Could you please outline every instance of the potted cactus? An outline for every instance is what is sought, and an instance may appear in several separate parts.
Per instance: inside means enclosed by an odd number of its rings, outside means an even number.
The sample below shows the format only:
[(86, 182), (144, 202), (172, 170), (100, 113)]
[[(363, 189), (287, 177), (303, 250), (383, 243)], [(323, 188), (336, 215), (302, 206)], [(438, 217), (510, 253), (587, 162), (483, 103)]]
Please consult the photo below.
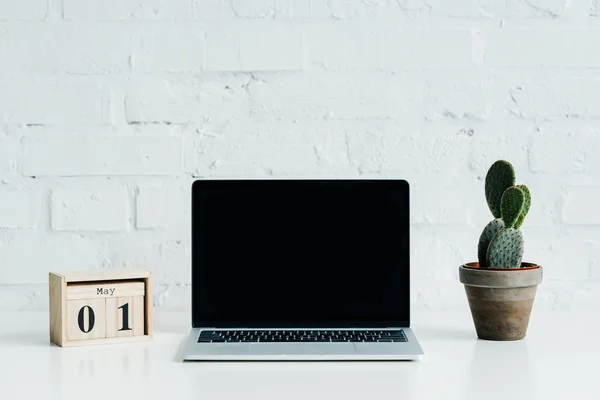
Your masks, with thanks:
[(464, 285), (473, 320), (478, 337), (487, 340), (518, 340), (525, 337), (538, 284), (542, 281), (542, 267), (533, 263), (523, 262), (524, 238), (520, 228), (524, 222), (531, 205), (531, 193), (526, 185), (516, 185), (515, 169), (507, 160), (497, 160), (488, 170), (485, 181), (485, 194), (488, 206), (494, 218), (482, 231), (478, 245), (478, 262), (470, 262), (459, 267), (459, 279)]

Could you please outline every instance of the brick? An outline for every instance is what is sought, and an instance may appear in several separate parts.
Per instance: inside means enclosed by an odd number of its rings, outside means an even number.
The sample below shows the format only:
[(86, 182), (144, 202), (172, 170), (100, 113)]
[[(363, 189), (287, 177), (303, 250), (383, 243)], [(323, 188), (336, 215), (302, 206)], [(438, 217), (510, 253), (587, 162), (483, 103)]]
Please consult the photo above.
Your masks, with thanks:
[(193, 14), (195, 19), (209, 21), (218, 18), (220, 19), (225, 18), (233, 18), (234, 16), (230, 1), (220, 0), (192, 0), (192, 6)]
[(248, 92), (252, 101), (252, 113), (257, 118), (269, 117), (299, 119), (356, 119), (405, 117), (410, 118), (423, 110), (425, 83), (410, 74), (393, 76), (371, 72), (365, 73), (320, 72), (314, 71), (300, 76), (283, 74), (253, 81), (248, 86)]
[(597, 51), (597, 44), (600, 39), (600, 31), (571, 31), (525, 30), (511, 31), (504, 29), (487, 34), (484, 58), (487, 65), (496, 67), (600, 67), (600, 55)]
[(11, 137), (5, 137), (0, 135), (0, 179), (7, 179), (16, 176), (20, 158), (20, 151), (21, 147), (19, 138)]
[[(197, 173), (204, 176), (262, 175), (313, 174), (325, 171), (341, 171), (349, 165), (344, 134), (344, 127), (334, 123), (330, 124), (309, 123), (300, 125), (287, 121), (268, 120), (263, 122), (241, 121), (231, 121), (216, 133), (206, 131), (202, 140), (198, 141), (195, 148), (198, 156), (195, 163)], [(229, 145), (235, 142), (235, 146)]]
[(192, 15), (192, 8), (190, 0), (171, 0), (167, 1), (161, 0), (90, 0), (82, 2), (77, 0), (64, 0), (64, 15), (66, 19), (79, 20), (181, 20), (190, 19)]
[[(20, 143), (22, 138), (27, 137), (51, 137), (55, 136), (72, 137), (102, 137), (115, 136), (129, 134), (133, 135), (143, 133), (136, 130), (141, 127), (134, 125), (125, 127), (109, 125), (66, 125), (58, 124), (54, 125), (40, 124), (27, 124), (25, 125), (13, 125), (8, 128), (10, 137), (17, 139)], [(148, 135), (157, 134), (165, 134), (165, 128), (160, 132), (148, 131), (151, 127), (145, 131)]]
[(596, 242), (594, 237), (585, 232), (560, 232), (546, 228), (528, 227), (524, 225), (522, 229), (524, 236), (525, 244), (524, 261), (537, 263), (544, 267), (544, 279), (548, 281), (557, 280), (580, 280), (589, 278), (591, 261), (592, 249)]
[[(324, 19), (332, 17), (331, 1), (327, 0), (309, 0), (310, 6), (310, 17), (313, 19)], [(294, 1), (295, 4), (300, 2)], [(294, 5), (295, 8), (298, 5)]]
[(291, 31), (285, 28), (278, 28), (274, 29), (247, 32), (240, 36), (240, 55), (242, 71), (270, 71), (301, 70), (305, 69), (305, 53), (303, 37), (300, 32), (295, 31)]
[(0, 228), (35, 228), (38, 224), (42, 205), (39, 193), (29, 190), (8, 190), (0, 188)]
[[(165, 284), (174, 286), (189, 285), (191, 277), (191, 244), (188, 233), (178, 232), (179, 237), (175, 239), (170, 239), (164, 236), (154, 237), (145, 235), (150, 232), (137, 232), (127, 235), (116, 235), (106, 241), (113, 252), (109, 263), (115, 267), (130, 267), (141, 266), (152, 272), (153, 282), (158, 285)], [(185, 235), (185, 239), (180, 237)]]
[[(508, 136), (512, 129), (504, 126), (498, 129), (483, 126), (474, 128), (467, 128), (467, 134), (472, 130), (473, 139), (469, 159), (469, 168), (478, 173), (478, 177), (484, 179), (490, 166), (498, 159), (509, 158), (511, 163), (516, 170), (521, 171), (526, 171), (529, 167), (528, 163), (527, 138), (528, 132), (521, 129), (514, 131), (518, 135), (512, 136)], [(498, 131), (506, 132), (506, 136), (491, 136)]]
[[(443, 68), (468, 67), (473, 64), (472, 53), (472, 40), (470, 32), (462, 31), (407, 31), (393, 32), (388, 31), (378, 38), (378, 55), (380, 68), (389, 69), (400, 69), (409, 67), (434, 67)], [(437, 51), (431, 51), (434, 47)]]
[[(579, 311), (594, 313), (593, 315), (598, 315), (598, 309), (597, 305), (600, 304), (600, 285), (591, 282), (584, 288), (574, 289), (572, 302), (570, 304), (570, 309), (579, 312)], [(583, 326), (584, 321), (580, 321)], [(581, 330), (585, 329), (582, 325)], [(577, 329), (579, 328), (571, 327)]]
[(48, 284), (8, 284), (4, 285), (0, 284), (0, 312), (31, 311), (42, 311), (47, 312), (48, 308), (48, 298), (47, 294), (48, 290)]
[(429, 121), (437, 121), (441, 120), (454, 122), (465, 120), (471, 122), (485, 121), (489, 117), (493, 110), (490, 98), (490, 90), (485, 78), (473, 72), (466, 72), (459, 70), (440, 71), (436, 70), (422, 73), (415, 73), (413, 79), (422, 79), (425, 83), (422, 95), (423, 99), (417, 97), (416, 100), (422, 100), (424, 110), (416, 109)]
[(350, 0), (331, 0), (331, 8), (333, 17), (340, 20), (344, 20), (348, 19), (357, 18), (363, 15), (368, 11), (368, 7), (365, 3), (361, 2), (357, 2)]
[[(2, 62), (4, 70), (15, 73), (51, 73), (96, 74), (121, 73), (129, 71), (129, 57), (133, 48), (133, 36), (130, 31), (120, 24), (106, 25), (100, 29), (94, 25), (75, 23), (49, 23), (41, 25), (30, 25), (14, 24), (8, 25), (4, 34), (0, 36), (0, 53), (12, 54)], [(44, 59), (43, 63), (39, 62), (40, 58)]]
[(136, 227), (139, 229), (172, 228), (176, 229), (180, 227), (184, 230), (189, 223), (190, 208), (189, 201), (191, 194), (188, 188), (174, 187), (140, 187), (136, 199), (137, 204), (136, 213)]
[(96, 124), (107, 122), (108, 118), (107, 107), (107, 99), (102, 89), (94, 85), (50, 85), (15, 84), (11, 85), (0, 85), (0, 121), (18, 124)]
[(510, 0), (506, 2), (506, 9), (507, 17), (515, 19), (518, 18), (527, 19), (531, 19), (535, 18), (552, 20), (558, 18), (573, 18), (586, 18), (589, 11), (590, 0), (575, 0), (571, 1), (561, 0), (551, 0), (524, 2), (517, 0)]
[(261, 30), (257, 29), (248, 29), (244, 31), (209, 31), (207, 35), (205, 70), (210, 71), (274, 71), (301, 70), (306, 69), (304, 41), (301, 33), (286, 27), (274, 26), (268, 29)]
[(157, 285), (156, 294), (156, 305), (160, 306), (161, 310), (181, 311), (186, 309), (187, 305), (191, 304), (191, 286), (188, 284), (182, 284), (179, 283), (175, 284), (163, 284)]
[(572, 132), (558, 133), (540, 131), (537, 135), (532, 136), (529, 154), (529, 163), (531, 171), (536, 172), (552, 173), (581, 172), (585, 171), (585, 150), (582, 144)]
[(600, 132), (596, 126), (592, 126), (587, 132), (582, 141), (585, 145), (585, 160), (586, 170), (595, 173), (600, 172)]
[(411, 193), (412, 215), (411, 222), (422, 224), (437, 224), (460, 225), (466, 225), (468, 215), (465, 211), (469, 209), (472, 196), (467, 195), (464, 191), (451, 188), (431, 188), (417, 183), (411, 186)]
[(592, 0), (592, 3), (589, 9), (589, 16), (592, 17), (599, 17), (600, 15), (600, 0)]
[(320, 20), (333, 18), (333, 14), (330, 0), (306, 0), (302, 1), (290, 0), (276, 0), (275, 4), (275, 19), (291, 19), (298, 20), (305, 19)]
[(561, 173), (572, 172), (587, 172), (594, 173), (600, 170), (600, 128), (592, 121), (573, 121), (568, 119), (564, 121), (554, 121), (538, 125), (536, 132), (530, 136), (531, 145), (530, 158), (535, 172)]
[(555, 175), (542, 176), (538, 175), (534, 176), (526, 177), (524, 173), (517, 172), (519, 182), (524, 182), (530, 189), (532, 196), (532, 201), (531, 206), (524, 223), (523, 227), (541, 227), (552, 228), (560, 223), (560, 200), (564, 190), (561, 185), (557, 183)]
[(307, 19), (311, 17), (311, 1), (309, 0), (300, 2), (292, 0), (276, 0), (275, 4), (275, 8), (276, 18), (281, 19)]
[(471, 139), (459, 136), (430, 138), (416, 136), (413, 132), (409, 135), (388, 129), (378, 132), (374, 127), (365, 132), (351, 132), (348, 137), (349, 152), (351, 160), (356, 163), (361, 173), (377, 171), (389, 173), (396, 172), (405, 175), (411, 173), (443, 173), (450, 178), (467, 171), (467, 160), (462, 156), (468, 153)]
[(542, 0), (532, 1), (510, 0), (503, 1), (489, 0), (463, 0), (450, 3), (443, 0), (420, 1), (416, 0), (403, 0), (401, 3), (418, 5), (421, 11), (428, 11), (427, 7), (431, 7), (431, 13), (438, 16), (461, 17), (484, 17), (489, 19), (508, 20), (512, 22), (521, 21), (527, 25), (531, 25), (533, 20), (545, 20), (554, 21), (558, 18), (567, 18), (586, 17), (590, 0), (576, 0), (572, 1), (558, 0)]
[(232, 6), (234, 12), (236, 16), (246, 18), (262, 18), (260, 19), (272, 18), (275, 14), (275, 0), (233, 0)]
[[(353, 0), (321, 0), (314, 3), (320, 3), (320, 7), (331, 10), (331, 16), (337, 20), (356, 20), (360, 19), (369, 21), (376, 18), (382, 20), (392, 20), (396, 21), (404, 17), (404, 11), (402, 7), (406, 8), (407, 2), (409, 8), (419, 1), (411, 0), (408, 1), (402, 0), (395, 1), (381, 0), (362, 2), (357, 2)], [(428, 4), (423, 4), (423, 7), (428, 7)], [(432, 2), (430, 0), (426, 3)]]
[(247, 76), (230, 76), (214, 81), (169, 82), (165, 81), (154, 81), (137, 85), (126, 94), (125, 101), (125, 118), (130, 123), (153, 123), (186, 124), (193, 122), (205, 122), (209, 120), (220, 120), (250, 114), (250, 108), (246, 87), (250, 80)]
[(401, 0), (399, 3), (403, 9), (411, 15), (418, 15), (431, 13), (438, 16), (455, 17), (480, 17), (488, 15), (492, 13), (496, 13), (500, 10), (504, 10), (504, 2), (500, 5), (493, 0), (464, 0), (456, 1), (451, 4), (443, 0), (430, 0), (426, 1), (420, 0)]
[(0, 20), (41, 20), (45, 19), (48, 9), (48, 0), (20, 0), (18, 1), (6, 1), (0, 2)]
[(48, 271), (67, 271), (98, 268), (103, 267), (103, 262), (109, 254), (108, 249), (90, 239), (77, 234), (72, 235), (66, 232), (60, 235), (53, 235), (37, 230), (20, 230), (0, 233), (0, 258), (2, 262), (2, 268), (0, 268), (0, 284), (32, 284), (43, 283), (48, 284)]
[[(469, 308), (463, 288), (458, 285), (449, 284), (448, 280), (425, 278), (411, 278), (411, 305), (412, 303), (417, 311), (426, 310), (430, 312), (434, 310), (440, 312), (447, 310), (468, 310)], [(425, 313), (417, 312), (414, 320), (421, 320), (426, 323), (427, 318)], [(467, 326), (468, 320), (463, 326)], [(420, 325), (422, 323), (416, 322)]]
[(513, 69), (494, 72), (492, 77), (497, 98), (502, 98), (503, 102), (494, 105), (500, 107), (521, 118), (536, 121), (553, 121), (560, 118), (568, 118), (572, 120), (584, 120), (600, 118), (600, 80), (594, 75), (583, 71), (575, 76), (570, 70), (555, 70), (550, 71), (535, 69)]
[(600, 208), (597, 207), (600, 202), (600, 186), (591, 186), (587, 187), (571, 186), (566, 189), (566, 194), (563, 205), (562, 214), (562, 220), (567, 224), (590, 225), (600, 225)]
[(307, 32), (307, 37), (311, 50), (311, 60), (314, 65), (322, 65), (327, 68), (333, 69), (354, 68), (378, 68), (386, 70), (400, 70), (410, 68), (455, 68), (473, 66), (472, 43), (471, 33), (467, 31), (430, 31), (378, 29), (377, 28), (366, 30), (356, 25), (351, 25), (336, 25), (314, 26)]
[(414, 270), (414, 278), (423, 278), (444, 280), (458, 280), (458, 267), (466, 262), (477, 261), (477, 244), (479, 232), (471, 229), (456, 226), (442, 225), (416, 225), (411, 228), (411, 264), (420, 266)]
[(381, 126), (381, 123), (364, 132), (349, 132), (347, 135), (348, 151), (349, 157), (352, 162), (362, 173), (377, 172), (383, 170), (394, 170), (398, 169), (423, 170), (422, 160), (410, 156), (417, 153), (417, 144), (415, 138), (406, 138), (400, 139), (406, 152), (400, 155), (394, 153), (394, 143), (396, 142), (393, 138), (394, 134), (390, 132), (396, 127)]
[(205, 71), (242, 71), (239, 43), (239, 37), (236, 32), (228, 31), (221, 32), (209, 31), (206, 38), (206, 48)]
[(27, 176), (85, 176), (126, 175), (173, 175), (181, 172), (182, 164), (182, 143), (180, 138), (174, 137), (156, 137), (146, 136), (124, 137), (28, 137), (24, 139), (24, 153), (23, 174)]
[(129, 227), (129, 202), (127, 190), (122, 188), (104, 188), (95, 190), (73, 190), (57, 189), (52, 191), (51, 208), (51, 226), (53, 230), (62, 231), (92, 231), (107, 232), (126, 231)]
[(381, 51), (379, 40), (382, 36), (379, 30), (371, 31), (364, 31), (359, 29), (355, 26), (323, 24), (324, 25), (314, 25), (308, 28), (306, 35), (310, 48), (310, 60), (313, 66), (323, 67), (334, 70), (349, 68), (368, 69), (373, 69), (379, 66)]
[(140, 49), (133, 52), (131, 59), (132, 68), (134, 72), (178, 72), (199, 71), (203, 68), (204, 62), (204, 32), (193, 29), (174, 29), (172, 28), (167, 31), (160, 30), (159, 32), (143, 34), (140, 39), (141, 43)]
[(598, 280), (600, 277), (600, 240), (596, 239), (596, 240), (591, 241), (590, 245), (591, 247), (591, 253), (590, 258), (591, 262), (590, 269), (590, 278)]

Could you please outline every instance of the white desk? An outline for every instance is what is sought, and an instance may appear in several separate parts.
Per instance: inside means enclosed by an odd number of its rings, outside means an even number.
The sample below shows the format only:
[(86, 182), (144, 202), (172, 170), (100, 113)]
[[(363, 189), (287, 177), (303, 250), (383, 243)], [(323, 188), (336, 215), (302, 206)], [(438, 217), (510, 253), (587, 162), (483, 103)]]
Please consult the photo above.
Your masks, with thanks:
[(292, 363), (182, 363), (177, 359), (180, 346), (189, 329), (188, 314), (157, 312), (153, 342), (118, 345), (71, 348), (62, 348), (49, 344), (46, 313), (0, 313), (0, 399), (114, 400), (123, 399), (166, 399), (173, 400), (202, 399), (321, 399), (334, 400), (387, 398), (400, 400), (419, 399), (451, 400), (456, 399), (489, 400), (550, 399), (573, 400), (600, 399), (600, 314), (574, 314), (534, 312), (528, 337), (520, 342), (489, 342), (477, 340), (468, 311), (453, 314), (430, 312), (415, 315), (414, 329), (425, 351), (425, 359), (418, 362)]

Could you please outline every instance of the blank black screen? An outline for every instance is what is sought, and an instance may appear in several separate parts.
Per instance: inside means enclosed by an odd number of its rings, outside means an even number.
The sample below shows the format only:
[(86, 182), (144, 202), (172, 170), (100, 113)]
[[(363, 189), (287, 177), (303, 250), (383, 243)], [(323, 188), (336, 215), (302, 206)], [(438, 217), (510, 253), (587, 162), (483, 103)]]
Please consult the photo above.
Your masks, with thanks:
[(194, 182), (192, 193), (192, 302), (193, 326), (242, 327), (264, 327), (409, 326), (409, 190), (405, 180), (241, 180), (203, 181)]

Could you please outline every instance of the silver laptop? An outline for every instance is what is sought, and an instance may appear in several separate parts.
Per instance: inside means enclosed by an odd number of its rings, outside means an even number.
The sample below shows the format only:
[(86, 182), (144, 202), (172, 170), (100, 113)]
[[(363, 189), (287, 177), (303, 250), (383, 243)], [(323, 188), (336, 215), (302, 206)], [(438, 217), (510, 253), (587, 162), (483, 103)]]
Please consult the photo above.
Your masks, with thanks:
[(424, 352), (410, 327), (409, 186), (405, 180), (270, 180), (197, 180), (192, 187), (192, 328), (183, 349), (183, 360), (414, 360), (422, 358)]

